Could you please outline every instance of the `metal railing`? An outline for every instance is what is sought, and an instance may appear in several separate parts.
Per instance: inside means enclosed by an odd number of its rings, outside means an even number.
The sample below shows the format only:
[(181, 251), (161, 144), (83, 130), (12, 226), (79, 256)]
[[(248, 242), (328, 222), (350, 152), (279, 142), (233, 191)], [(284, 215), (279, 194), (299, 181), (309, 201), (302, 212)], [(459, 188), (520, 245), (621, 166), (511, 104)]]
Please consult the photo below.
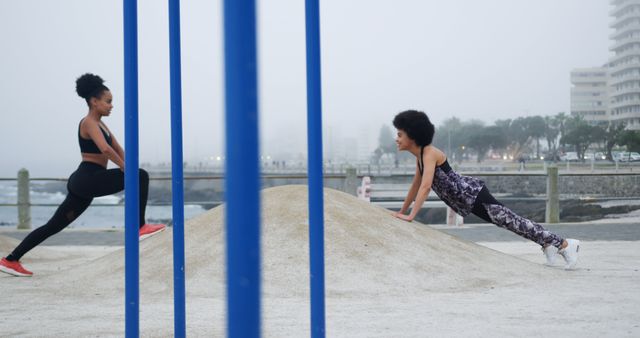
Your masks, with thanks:
[[(60, 203), (31, 203), (30, 182), (44, 181), (47, 182), (66, 182), (68, 178), (48, 177), (30, 178), (28, 170), (22, 168), (18, 173), (17, 178), (0, 178), (0, 182), (5, 181), (17, 181), (17, 199), (16, 203), (0, 203), (0, 207), (18, 207), (18, 229), (31, 229), (31, 207), (57, 207)], [(266, 174), (261, 176), (263, 181), (276, 180), (308, 180), (307, 174)], [(184, 181), (201, 180), (223, 180), (225, 176), (221, 174), (213, 174), (215, 175), (189, 176), (184, 177)], [(223, 201), (185, 201), (183, 205), (217, 206), (225, 202)], [(354, 177), (348, 179), (346, 174), (325, 174), (324, 179), (340, 179), (346, 182), (358, 180)], [(124, 203), (96, 203), (91, 206), (104, 207), (124, 207)], [(146, 206), (171, 206), (172, 202), (164, 202), (150, 201)], [(171, 181), (171, 176), (161, 176), (159, 177), (150, 177), (150, 181)], [(348, 171), (349, 174), (355, 176), (355, 171)], [(348, 191), (348, 187), (343, 187), (342, 191)], [(355, 187), (352, 192), (355, 194)]]
[[(550, 223), (559, 222), (559, 205), (560, 195), (558, 191), (558, 176), (601, 176), (605, 174), (609, 176), (640, 176), (640, 171), (617, 171), (597, 172), (585, 170), (581, 171), (560, 171), (566, 165), (550, 166), (544, 166), (546, 171), (539, 170), (531, 171), (462, 171), (461, 174), (469, 176), (496, 177), (515, 177), (519, 176), (538, 177), (547, 177), (547, 185), (545, 197), (526, 197), (527, 200), (547, 200), (547, 213), (545, 220)], [(18, 207), (18, 229), (31, 229), (31, 207), (57, 207), (58, 203), (31, 203), (30, 190), (30, 182), (66, 182), (68, 178), (48, 177), (30, 178), (27, 170), (23, 169), (18, 172), (17, 178), (0, 178), (0, 182), (5, 181), (17, 181), (18, 194), (16, 203), (0, 203), (0, 207)], [(323, 178), (327, 181), (332, 180), (341, 180), (342, 184), (337, 184), (342, 191), (355, 195), (362, 178), (366, 176), (372, 177), (374, 181), (378, 179), (394, 177), (402, 181), (410, 181), (413, 174), (409, 169), (400, 168), (400, 171), (382, 170), (380, 175), (376, 175), (370, 168), (352, 168), (340, 168), (343, 172), (325, 173)], [(307, 174), (301, 173), (289, 173), (284, 174), (264, 173), (261, 177), (263, 183), (275, 180), (308, 180)], [(212, 174), (197, 176), (185, 176), (184, 181), (205, 180), (219, 181), (226, 177), (222, 174)], [(214, 207), (225, 202), (221, 200), (203, 201), (192, 201), (184, 201), (184, 205), (194, 205)], [(96, 203), (91, 206), (104, 207), (124, 207), (123, 203)], [(169, 201), (150, 201), (147, 206), (169, 206), (173, 204)], [(150, 181), (171, 181), (171, 176), (150, 177)], [(373, 202), (385, 206), (382, 200)], [(612, 197), (600, 199), (629, 199)], [(502, 199), (509, 200), (509, 196)], [(521, 196), (516, 199), (523, 199)]]

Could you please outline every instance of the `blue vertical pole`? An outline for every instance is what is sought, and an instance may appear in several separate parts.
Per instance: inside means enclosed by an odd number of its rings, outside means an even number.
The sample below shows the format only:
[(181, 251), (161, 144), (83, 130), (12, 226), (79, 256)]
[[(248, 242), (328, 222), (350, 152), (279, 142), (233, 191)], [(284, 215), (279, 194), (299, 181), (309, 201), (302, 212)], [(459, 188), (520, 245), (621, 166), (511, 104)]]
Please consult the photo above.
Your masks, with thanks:
[(126, 337), (139, 337), (139, 332), (139, 212), (139, 193), (138, 126), (138, 62), (137, 39), (137, 0), (124, 0), (123, 7), (124, 39), (125, 105), (125, 241), (125, 330)]
[(186, 337), (185, 278), (184, 218), (183, 158), (182, 129), (181, 65), (180, 20), (180, 0), (169, 0), (169, 28), (170, 50), (170, 85), (171, 107), (171, 133), (172, 155), (172, 196), (173, 218), (173, 242), (174, 276), (174, 337)]
[(311, 310), (311, 337), (325, 337), (325, 307), (324, 260), (323, 173), (321, 85), (320, 38), (319, 6), (318, 0), (306, 0), (306, 24), (307, 72), (308, 146), (309, 208), (310, 274)]
[(260, 218), (259, 173), (258, 104), (255, 0), (224, 0), (224, 30), (226, 126), (226, 180), (225, 189), (226, 199), (227, 285), (228, 337), (260, 337)]

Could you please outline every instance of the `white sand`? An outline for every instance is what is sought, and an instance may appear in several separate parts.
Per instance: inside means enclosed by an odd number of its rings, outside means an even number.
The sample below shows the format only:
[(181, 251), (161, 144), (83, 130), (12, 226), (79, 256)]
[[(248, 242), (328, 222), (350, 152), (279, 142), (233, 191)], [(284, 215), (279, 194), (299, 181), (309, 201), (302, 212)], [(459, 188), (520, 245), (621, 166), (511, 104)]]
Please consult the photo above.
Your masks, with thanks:
[[(578, 271), (570, 271), (542, 266), (544, 259), (538, 247), (531, 243), (468, 243), (420, 224), (407, 223), (394, 218), (385, 210), (333, 190), (325, 190), (326, 304), (328, 337), (515, 336), (640, 336), (640, 242), (584, 242)], [(122, 248), (44, 247), (35, 248), (22, 262), (37, 274), (32, 278), (15, 278), (4, 274), (0, 276), (0, 288), (4, 306), (0, 307), (0, 336), (122, 336), (124, 331), (124, 254)], [(309, 336), (309, 282), (306, 186), (284, 186), (263, 191), (263, 288), (262, 311), (264, 336), (273, 337)], [(225, 336), (223, 208), (216, 208), (186, 223), (187, 263), (187, 334), (191, 336)], [(173, 292), (172, 233), (166, 231), (141, 243), (141, 335), (150, 337), (173, 336)], [(17, 241), (0, 237), (0, 253), (7, 253)]]

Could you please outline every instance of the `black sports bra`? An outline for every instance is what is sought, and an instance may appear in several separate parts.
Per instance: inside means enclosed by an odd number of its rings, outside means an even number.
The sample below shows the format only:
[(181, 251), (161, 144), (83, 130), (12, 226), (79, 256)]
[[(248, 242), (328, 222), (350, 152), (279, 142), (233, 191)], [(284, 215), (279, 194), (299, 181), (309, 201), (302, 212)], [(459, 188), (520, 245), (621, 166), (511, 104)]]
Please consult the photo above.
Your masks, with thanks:
[[(80, 124), (82, 123), (82, 119), (78, 127), (78, 139), (81, 153), (85, 153), (100, 154), (102, 153), (95, 143), (92, 139), (85, 139), (81, 137), (80, 132)], [(112, 144), (112, 139), (110, 134), (108, 134), (100, 125), (100, 129), (107, 143), (110, 147)]]
[[(421, 151), (420, 156), (418, 162), (418, 167), (421, 177), (423, 174), (424, 168), (423, 157), (424, 145), (422, 148), (421, 146)], [(448, 161), (446, 158), (445, 160), (442, 164), (435, 166), (438, 168), (442, 169), (445, 173), (449, 173), (452, 169), (450, 165), (449, 166)]]

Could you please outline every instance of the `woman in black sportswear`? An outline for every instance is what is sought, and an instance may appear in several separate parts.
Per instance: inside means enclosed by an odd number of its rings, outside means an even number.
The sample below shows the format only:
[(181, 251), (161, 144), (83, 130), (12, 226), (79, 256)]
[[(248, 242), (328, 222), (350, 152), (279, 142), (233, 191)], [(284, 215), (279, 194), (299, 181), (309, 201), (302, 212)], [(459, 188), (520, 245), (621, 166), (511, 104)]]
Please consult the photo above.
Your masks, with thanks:
[[(30, 276), (34, 274), (22, 266), (19, 261), (22, 256), (49, 237), (57, 233), (66, 227), (85, 211), (95, 197), (110, 195), (122, 191), (124, 187), (124, 151), (114, 136), (104, 122), (102, 118), (110, 115), (112, 107), (112, 94), (99, 76), (87, 73), (76, 79), (76, 90), (79, 96), (85, 99), (89, 108), (87, 115), (80, 121), (78, 129), (78, 138), (82, 160), (77, 170), (69, 177), (67, 185), (68, 194), (51, 219), (44, 225), (34, 230), (15, 248), (11, 254), (0, 260), (0, 270), (15, 276)], [(145, 224), (145, 214), (148, 192), (149, 176), (145, 170), (140, 169), (139, 173), (140, 209), (139, 234), (141, 239), (159, 232), (165, 229), (165, 224)], [(120, 168), (114, 169), (106, 169), (109, 160)]]

